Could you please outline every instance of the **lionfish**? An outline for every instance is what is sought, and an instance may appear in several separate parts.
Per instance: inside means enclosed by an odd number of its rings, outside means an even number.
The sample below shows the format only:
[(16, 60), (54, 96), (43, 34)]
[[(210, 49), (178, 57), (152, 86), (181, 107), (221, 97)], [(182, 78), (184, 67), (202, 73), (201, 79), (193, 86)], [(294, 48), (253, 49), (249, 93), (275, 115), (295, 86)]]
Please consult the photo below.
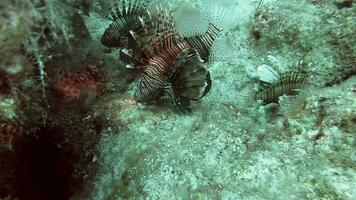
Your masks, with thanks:
[[(134, 52), (144, 51), (148, 58), (148, 64), (143, 67), (143, 71), (136, 85), (135, 97), (138, 102), (151, 103), (159, 100), (164, 96), (168, 96), (173, 107), (178, 110), (183, 112), (190, 111), (190, 101), (197, 101), (206, 95), (210, 90), (212, 83), (209, 72), (205, 67), (201, 56), (204, 49), (200, 52), (197, 48), (193, 48), (184, 38), (180, 38), (175, 29), (173, 17), (166, 11), (159, 7), (157, 17), (143, 25), (140, 32), (135, 32), (131, 31), (132, 39), (132, 44), (129, 42)], [(208, 45), (210, 41), (213, 41), (214, 36), (211, 32), (200, 39)]]
[[(142, 72), (137, 82), (135, 95), (136, 101), (150, 104), (160, 100), (163, 96), (168, 96), (171, 101), (173, 108), (184, 112), (190, 110), (190, 101), (196, 101), (202, 98), (210, 91), (212, 83), (209, 71), (204, 67), (204, 62), (208, 61), (211, 47), (220, 30), (215, 24), (211, 23), (205, 34), (196, 35), (191, 37), (182, 37), (177, 33), (171, 10), (164, 9), (162, 6), (157, 6), (155, 11), (152, 15), (147, 8), (148, 2), (140, 4), (132, 0), (128, 0), (121, 4), (117, 3), (115, 9), (110, 8), (113, 22), (105, 32), (101, 41), (105, 46), (112, 47), (121, 48), (121, 55), (131, 68), (142, 69)], [(139, 9), (139, 5), (143, 6)]]
[[(307, 74), (304, 70), (296, 69), (288, 70), (283, 72), (274, 69), (268, 65), (262, 65), (257, 68), (257, 73), (261, 82), (259, 91), (255, 91), (251, 88), (247, 88), (243, 93), (243, 97), (245, 97), (245, 101), (247, 100), (251, 101), (252, 100), (262, 100), (263, 104), (275, 103), (279, 102), (280, 97), (285, 96), (293, 96), (297, 95), (300, 90), (307, 84)], [(303, 63), (297, 63), (297, 67)]]

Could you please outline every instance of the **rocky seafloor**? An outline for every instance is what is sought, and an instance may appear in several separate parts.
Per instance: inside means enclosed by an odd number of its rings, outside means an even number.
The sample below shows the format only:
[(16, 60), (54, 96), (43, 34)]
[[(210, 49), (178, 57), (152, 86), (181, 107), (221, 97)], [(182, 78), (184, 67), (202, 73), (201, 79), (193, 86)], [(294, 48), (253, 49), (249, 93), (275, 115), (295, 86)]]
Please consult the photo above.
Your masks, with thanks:
[[(171, 2), (179, 34), (188, 34), (206, 31), (208, 21), (203, 20), (200, 7), (206, 4), (223, 5), (234, 14), (232, 23), (213, 47), (213, 53), (222, 59), (214, 59), (206, 64), (212, 78), (212, 89), (203, 99), (192, 103), (192, 113), (186, 114), (176, 113), (166, 101), (147, 106), (136, 102), (133, 97), (136, 74), (130, 70), (118, 58), (117, 50), (107, 48), (100, 43), (100, 36), (109, 24), (95, 15), (94, 1), (68, 0), (63, 1), (5, 0), (0, 3), (0, 122), (0, 199), (252, 199), (356, 199), (356, 35), (356, 3), (351, 0), (290, 0), (286, 1), (270, 0), (238, 0), (235, 8), (230, 1), (197, 0), (193, 1), (176, 0)], [(263, 104), (259, 101), (249, 102), (241, 101), (244, 88), (257, 84), (258, 80), (256, 69), (263, 65), (278, 67), (282, 72), (294, 67), (296, 63), (304, 63), (304, 68), (308, 73), (308, 83), (297, 96), (280, 98), (279, 103)]]

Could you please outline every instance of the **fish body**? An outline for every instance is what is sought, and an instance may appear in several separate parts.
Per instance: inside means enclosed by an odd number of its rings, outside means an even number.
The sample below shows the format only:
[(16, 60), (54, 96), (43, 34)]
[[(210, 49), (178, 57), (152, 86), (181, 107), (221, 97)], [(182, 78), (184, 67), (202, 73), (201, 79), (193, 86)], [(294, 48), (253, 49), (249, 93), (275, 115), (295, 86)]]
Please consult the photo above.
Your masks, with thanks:
[(208, 93), (211, 87), (211, 81), (209, 72), (205, 67), (201, 58), (197, 50), (193, 48), (191, 48), (187, 42), (183, 40), (166, 49), (162, 53), (158, 54), (151, 59), (150, 59), (149, 63), (144, 69), (137, 83), (135, 95), (136, 100), (140, 102), (149, 103), (157, 101), (162, 97), (166, 95), (170, 98), (173, 108), (184, 112), (190, 110), (190, 102), (191, 100), (195, 101), (200, 99)]
[(209, 71), (205, 68), (203, 59), (201, 55), (208, 58), (209, 49), (219, 31), (213, 26), (208, 30), (206, 34), (189, 38), (182, 38), (176, 32), (173, 18), (169, 11), (163, 9), (157, 6), (157, 11), (155, 15), (148, 17), (149, 20), (141, 24), (142, 27), (139, 32), (130, 31), (129, 44), (131, 51), (131, 58), (136, 61), (135, 67), (141, 68), (142, 72), (137, 82), (135, 94), (135, 98), (138, 102), (150, 104), (160, 100), (164, 96), (168, 96), (174, 109), (185, 112), (190, 110), (190, 102), (199, 100), (209, 92), (211, 87), (211, 81)]
[(180, 53), (184, 50), (190, 48), (186, 42), (181, 43), (173, 46), (165, 50), (165, 51), (149, 60), (149, 64), (147, 65), (142, 73), (141, 77), (138, 82), (138, 86), (135, 95), (136, 99), (140, 102), (150, 102), (156, 100), (162, 96), (164, 91), (163, 92), (164, 85), (169, 76), (173, 66), (175, 60), (179, 53)]
[(269, 60), (279, 67), (275, 67), (275, 69), (268, 65), (261, 65), (258, 67), (256, 72), (262, 84), (260, 84), (260, 91), (256, 92), (252, 90), (249, 95), (251, 100), (262, 100), (265, 104), (274, 103), (278, 103), (280, 97), (285, 96), (293, 96), (297, 95), (299, 90), (300, 90), (306, 85), (307, 79), (307, 73), (302, 70), (301, 69), (303, 63), (301, 62), (294, 66), (290, 66), (289, 68), (293, 67), (293, 69), (285, 71), (280, 70), (281, 67), (278, 62), (273, 56), (269, 56)]
[(285, 72), (279, 75), (278, 79), (275, 82), (266, 84), (268, 85), (261, 92), (255, 93), (254, 98), (258, 100), (262, 100), (265, 104), (274, 103), (278, 103), (280, 97), (283, 96), (294, 96), (298, 94), (298, 92), (306, 83), (307, 74), (302, 72), (294, 71), (288, 71), (290, 72)]

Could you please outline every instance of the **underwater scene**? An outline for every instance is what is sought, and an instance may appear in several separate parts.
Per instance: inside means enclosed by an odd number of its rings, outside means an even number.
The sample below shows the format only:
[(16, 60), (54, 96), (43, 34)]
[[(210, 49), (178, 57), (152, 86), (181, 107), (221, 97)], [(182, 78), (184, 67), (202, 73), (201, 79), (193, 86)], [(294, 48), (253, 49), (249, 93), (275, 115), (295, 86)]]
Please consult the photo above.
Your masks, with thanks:
[(356, 2), (352, 0), (0, 0), (0, 200), (180, 200), (356, 200)]

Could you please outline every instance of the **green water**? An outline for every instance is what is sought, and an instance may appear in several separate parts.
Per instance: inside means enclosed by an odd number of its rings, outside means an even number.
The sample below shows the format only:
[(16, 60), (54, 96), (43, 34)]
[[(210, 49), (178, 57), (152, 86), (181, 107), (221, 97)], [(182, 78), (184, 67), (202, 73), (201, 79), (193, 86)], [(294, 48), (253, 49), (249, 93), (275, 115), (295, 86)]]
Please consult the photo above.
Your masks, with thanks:
[[(173, 0), (169, 2), (177, 33), (182, 38), (206, 33), (210, 23), (221, 29), (210, 50), (210, 59), (202, 64), (209, 72), (212, 83), (211, 90), (200, 100), (191, 102), (191, 113), (175, 112), (167, 96), (150, 106), (135, 99), (140, 71), (124, 68), (127, 64), (119, 55), (119, 49), (105, 47), (100, 41), (103, 34), (112, 22), (104, 17), (98, 10), (94, 1), (67, 0), (63, 1), (5, 0), (0, 3), (0, 76), (0, 199), (208, 199), (278, 199), (282, 200), (289, 199), (356, 199), (356, 147), (355, 143), (356, 101), (356, 11), (355, 2), (351, 0), (255, 0), (223, 1), (203, 0)], [(272, 80), (276, 91), (288, 88), (294, 82), (290, 79), (284, 80), (280, 75), (299, 70), (306, 74), (305, 86), (291, 89), (298, 89), (297, 95), (289, 96), (277, 95), (278, 102), (267, 103), (247, 95), (268, 88), (261, 80)], [(167, 1), (151, 1), (147, 9), (152, 10), (161, 3), (163, 8), (169, 8)]]

